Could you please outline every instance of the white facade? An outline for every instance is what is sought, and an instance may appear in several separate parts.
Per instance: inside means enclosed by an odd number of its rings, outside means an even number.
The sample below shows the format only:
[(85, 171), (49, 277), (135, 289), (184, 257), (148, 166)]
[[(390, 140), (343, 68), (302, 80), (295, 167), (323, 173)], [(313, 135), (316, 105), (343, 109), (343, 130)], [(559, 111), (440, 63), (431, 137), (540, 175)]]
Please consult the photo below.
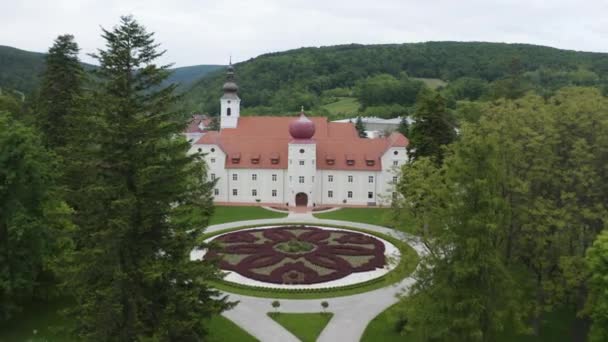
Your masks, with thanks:
[[(291, 137), (299, 136), (289, 141), (277, 138), (277, 144), (287, 144), (287, 161), (276, 159), (277, 163), (269, 164), (259, 163), (259, 156), (255, 164), (246, 163), (243, 155), (243, 163), (234, 164), (235, 154), (240, 155), (240, 149), (233, 144), (231, 149), (222, 150), (222, 132), (240, 139), (238, 130), (223, 130), (239, 128), (240, 100), (237, 94), (238, 88), (234, 80), (234, 69), (229, 65), (227, 81), (224, 85), (224, 94), (220, 100), (221, 107), (220, 118), (220, 132), (207, 133), (200, 141), (194, 141), (189, 153), (202, 153), (208, 168), (209, 180), (215, 180), (214, 195), (215, 202), (226, 203), (256, 203), (283, 206), (306, 206), (310, 208), (317, 206), (383, 206), (390, 205), (401, 167), (408, 159), (406, 149), (407, 139), (399, 134), (400, 144), (391, 139), (385, 139), (386, 145), (378, 144), (381, 140), (362, 142), (352, 126), (339, 126), (343, 134), (335, 143), (326, 139), (323, 154), (317, 150), (319, 142), (313, 138), (315, 131), (314, 124), (302, 114), (300, 121), (304, 120), (308, 134), (305, 138), (291, 133)], [(334, 163), (334, 159), (341, 158), (357, 152), (359, 160), (355, 167), (355, 159), (340, 159), (340, 163)], [(256, 140), (264, 138), (266, 131), (258, 131), (250, 144), (255, 145)], [(336, 145), (339, 149), (330, 154), (340, 154), (328, 159), (328, 150)], [(246, 121), (260, 118), (243, 118), (242, 124), (249, 122), (254, 124), (261, 121)], [(278, 158), (277, 150), (281, 150), (280, 146), (271, 146), (272, 152)], [(372, 149), (366, 149), (372, 142), (376, 146)], [(268, 151), (264, 151), (264, 157), (268, 158)], [(231, 153), (229, 161), (226, 153)], [(356, 144), (363, 151), (357, 150)], [(352, 145), (348, 140), (353, 138)], [(325, 127), (325, 135), (329, 128)], [(262, 152), (256, 150), (252, 153)]]
[(238, 96), (230, 94), (229, 96), (223, 96), (220, 101), (221, 111), (220, 110), (221, 117), (220, 126), (223, 130), (223, 128), (236, 128), (238, 124), (238, 120), (240, 115), (240, 99)]
[[(338, 206), (342, 205), (371, 206), (386, 206), (390, 205), (395, 186), (401, 167), (407, 160), (407, 153), (405, 147), (393, 147), (388, 149), (381, 158), (382, 171), (329, 170), (316, 168), (316, 155), (313, 151), (315, 144), (290, 144), (290, 161), (287, 169), (225, 169), (226, 154), (216, 145), (202, 145), (194, 144), (189, 153), (203, 152), (208, 168), (208, 176), (210, 180), (216, 179), (214, 190), (214, 202), (237, 203), (254, 203), (296, 206), (296, 195), (304, 192), (307, 196), (306, 206)], [(304, 149), (305, 153), (299, 153), (300, 149)]]

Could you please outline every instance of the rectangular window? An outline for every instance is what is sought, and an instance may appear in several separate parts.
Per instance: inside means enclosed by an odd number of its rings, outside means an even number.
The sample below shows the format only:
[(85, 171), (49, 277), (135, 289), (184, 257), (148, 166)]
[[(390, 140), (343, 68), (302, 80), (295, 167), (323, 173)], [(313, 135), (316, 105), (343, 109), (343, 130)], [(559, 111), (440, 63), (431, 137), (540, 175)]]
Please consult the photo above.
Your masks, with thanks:
[(276, 174), (272, 174), (272, 181), (277, 181), (277, 175)]
[(214, 195), (217, 196), (219, 195), (219, 189), (214, 189)]
[(257, 181), (257, 174), (252, 174), (252, 181)]
[(237, 181), (238, 179), (238, 175), (236, 174), (232, 174), (232, 179), (233, 181)]
[(393, 161), (393, 166), (398, 166), (398, 163), (400, 163), (396, 160)]
[(393, 179), (393, 183), (397, 183), (398, 179), (398, 177), (394, 176)]
[(352, 198), (353, 196), (353, 192), (352, 191), (348, 191), (347, 196), (348, 198)]
[(353, 177), (354, 176), (350, 175), (348, 177), (348, 182), (351, 183), (353, 182)]
[(232, 189), (232, 194), (233, 196), (237, 196), (238, 194), (238, 190), (236, 189)]
[(314, 183), (315, 179), (314, 175), (313, 177), (312, 175), (312, 183)]
[(272, 190), (272, 197), (277, 197), (277, 190)]
[(334, 175), (328, 175), (328, 182), (333, 182), (334, 177), (332, 176)]
[(373, 192), (368, 192), (368, 199), (373, 199)]
[(368, 183), (374, 183), (374, 177), (372, 176), (368, 176)]
[(299, 182), (300, 184), (304, 184), (305, 182), (305, 177), (303, 176), (299, 176)]
[(215, 178), (216, 178), (214, 173), (211, 173), (210, 176), (211, 180), (215, 180)]
[(303, 160), (299, 160), (299, 165), (301, 166), (305, 165), (305, 161)]
[(253, 197), (257, 196), (257, 190), (256, 189), (252, 189), (252, 196), (255, 196)]
[(333, 198), (333, 192), (334, 191), (330, 190), (328, 192), (328, 198)]
[(215, 163), (215, 158), (211, 158), (210, 161), (210, 163)]

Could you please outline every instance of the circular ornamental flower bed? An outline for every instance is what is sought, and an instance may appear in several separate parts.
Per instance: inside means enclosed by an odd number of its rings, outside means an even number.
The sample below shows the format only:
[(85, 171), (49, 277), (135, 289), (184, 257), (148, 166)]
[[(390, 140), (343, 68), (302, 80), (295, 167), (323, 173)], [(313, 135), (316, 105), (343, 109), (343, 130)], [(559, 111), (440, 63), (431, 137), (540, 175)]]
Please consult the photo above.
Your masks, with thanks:
[(213, 239), (215, 247), (210, 249), (203, 257), (208, 260), (218, 260), (220, 269), (234, 271), (247, 278), (277, 284), (316, 284), (343, 278), (353, 273), (370, 271), (384, 267), (386, 263), (384, 243), (374, 237), (353, 231), (321, 229), (315, 227), (299, 226), (297, 227), (278, 227), (244, 230), (228, 233)]

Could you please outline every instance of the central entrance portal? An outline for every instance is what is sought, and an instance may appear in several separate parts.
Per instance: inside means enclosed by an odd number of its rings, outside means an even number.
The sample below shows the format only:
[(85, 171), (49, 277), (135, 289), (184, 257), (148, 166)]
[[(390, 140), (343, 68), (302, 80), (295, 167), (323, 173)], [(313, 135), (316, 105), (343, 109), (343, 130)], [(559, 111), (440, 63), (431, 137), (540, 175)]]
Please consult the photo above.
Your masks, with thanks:
[(308, 198), (307, 194), (305, 193), (297, 193), (295, 199), (296, 206), (307, 206)]

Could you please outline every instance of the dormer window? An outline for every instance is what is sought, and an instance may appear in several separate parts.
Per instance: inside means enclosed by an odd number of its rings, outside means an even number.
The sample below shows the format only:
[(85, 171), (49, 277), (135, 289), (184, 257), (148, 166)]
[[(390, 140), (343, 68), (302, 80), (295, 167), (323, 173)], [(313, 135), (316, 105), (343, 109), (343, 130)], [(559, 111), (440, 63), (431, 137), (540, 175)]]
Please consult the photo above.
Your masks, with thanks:
[(231, 155), (231, 159), (232, 163), (237, 164), (240, 162), (241, 157), (240, 153), (235, 153)]
[(260, 155), (258, 154), (251, 156), (251, 163), (254, 164), (259, 164), (260, 160)]
[(275, 152), (274, 152), (270, 154), (270, 156), (271, 164), (275, 164), (275, 165), (279, 163), (279, 154)]
[(365, 157), (365, 161), (367, 166), (373, 166), (375, 165), (375, 161), (372, 157), (366, 156)]
[(353, 155), (349, 154), (348, 154), (344, 157), (346, 157), (346, 164), (350, 166), (353, 166), (355, 163), (355, 159)]
[(328, 165), (334, 165), (335, 163), (335, 156), (333, 154), (329, 153), (327, 153), (325, 158)]

